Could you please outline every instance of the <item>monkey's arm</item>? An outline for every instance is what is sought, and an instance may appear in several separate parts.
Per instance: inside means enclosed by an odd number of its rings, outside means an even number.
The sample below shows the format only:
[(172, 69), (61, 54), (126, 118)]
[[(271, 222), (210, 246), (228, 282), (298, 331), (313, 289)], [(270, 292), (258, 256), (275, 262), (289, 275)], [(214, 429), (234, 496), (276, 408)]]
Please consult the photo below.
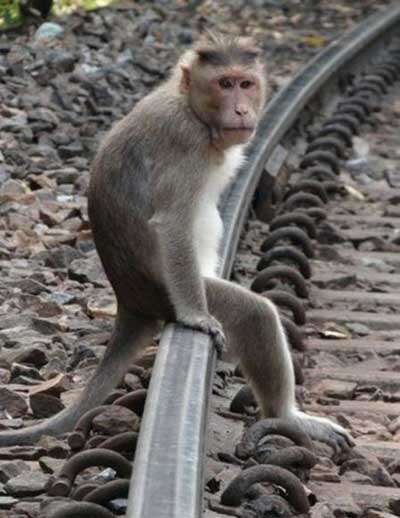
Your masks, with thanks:
[[(175, 312), (176, 321), (184, 325), (211, 335), (217, 348), (222, 348), (225, 341), (221, 325), (208, 311), (204, 282), (201, 274), (193, 238), (193, 218), (196, 195), (193, 196), (189, 190), (179, 193), (175, 191), (168, 197), (169, 189), (164, 189), (160, 206), (151, 219), (150, 224), (155, 233), (163, 271), (163, 280)], [(195, 182), (191, 182), (190, 188), (194, 188)]]

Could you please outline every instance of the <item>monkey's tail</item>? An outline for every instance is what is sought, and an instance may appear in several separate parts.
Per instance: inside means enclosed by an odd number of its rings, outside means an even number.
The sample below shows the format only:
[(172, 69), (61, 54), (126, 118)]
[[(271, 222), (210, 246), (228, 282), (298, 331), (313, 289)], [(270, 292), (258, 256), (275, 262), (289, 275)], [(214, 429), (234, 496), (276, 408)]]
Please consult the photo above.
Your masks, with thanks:
[(134, 356), (144, 347), (148, 344), (157, 329), (157, 321), (147, 320), (137, 315), (125, 314), (119, 310), (114, 330), (104, 356), (90, 381), (89, 381), (78, 400), (60, 413), (41, 423), (21, 430), (0, 432), (0, 447), (31, 444), (36, 442), (44, 435), (57, 436), (72, 430), (78, 420), (85, 412), (102, 403), (124, 375)]

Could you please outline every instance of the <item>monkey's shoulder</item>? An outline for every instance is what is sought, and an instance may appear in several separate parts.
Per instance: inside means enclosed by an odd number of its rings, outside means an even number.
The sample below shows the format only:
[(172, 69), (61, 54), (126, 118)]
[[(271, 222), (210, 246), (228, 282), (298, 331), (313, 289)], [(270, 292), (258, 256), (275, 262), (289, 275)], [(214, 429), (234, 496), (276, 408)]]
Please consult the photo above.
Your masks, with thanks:
[(146, 142), (146, 149), (152, 148), (157, 155), (158, 151), (172, 149), (175, 153), (180, 151), (184, 153), (195, 151), (203, 147), (207, 147), (209, 142), (209, 131), (196, 117), (185, 99), (177, 94), (172, 94), (166, 86), (161, 86), (140, 101), (127, 116), (128, 126), (132, 127), (134, 136), (141, 142)]

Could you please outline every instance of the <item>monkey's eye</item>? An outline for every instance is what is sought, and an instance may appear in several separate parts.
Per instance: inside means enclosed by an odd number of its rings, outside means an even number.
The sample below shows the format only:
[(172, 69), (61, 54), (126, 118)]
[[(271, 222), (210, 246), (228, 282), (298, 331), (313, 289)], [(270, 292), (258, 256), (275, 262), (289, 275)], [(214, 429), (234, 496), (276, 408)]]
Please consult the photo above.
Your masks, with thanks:
[(245, 80), (240, 83), (240, 87), (244, 89), (246, 89), (250, 88), (253, 84), (254, 83), (248, 80)]
[(223, 89), (228, 89), (233, 88), (234, 84), (233, 81), (228, 78), (221, 78), (219, 81), (219, 86)]

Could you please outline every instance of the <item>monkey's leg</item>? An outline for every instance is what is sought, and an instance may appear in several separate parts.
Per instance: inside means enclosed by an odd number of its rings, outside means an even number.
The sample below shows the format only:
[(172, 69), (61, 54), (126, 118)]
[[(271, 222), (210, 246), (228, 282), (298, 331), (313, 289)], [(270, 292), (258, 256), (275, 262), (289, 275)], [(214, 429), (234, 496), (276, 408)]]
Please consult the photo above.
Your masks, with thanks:
[(260, 405), (264, 417), (280, 417), (294, 419), (315, 439), (330, 444), (336, 451), (340, 448), (348, 448), (352, 443), (352, 439), (343, 428), (327, 419), (307, 415), (297, 409), (295, 398), (295, 382), (294, 371), (288, 344), (276, 307), (268, 300), (230, 282), (206, 278), (206, 290), (209, 312), (220, 321), (226, 334), (228, 347), (239, 360), (243, 371), (246, 375)]
[(146, 346), (157, 331), (157, 321), (145, 319), (137, 315), (129, 314), (119, 308), (118, 315), (116, 319), (114, 330), (104, 356), (91, 379), (76, 402), (55, 416), (39, 424), (22, 430), (14, 431), (0, 432), (0, 447), (15, 445), (30, 444), (36, 442), (43, 435), (51, 435), (56, 436), (71, 430), (81, 416), (88, 410), (102, 403), (109, 393), (118, 383), (128, 368), (130, 363), (134, 357), (142, 348)]

